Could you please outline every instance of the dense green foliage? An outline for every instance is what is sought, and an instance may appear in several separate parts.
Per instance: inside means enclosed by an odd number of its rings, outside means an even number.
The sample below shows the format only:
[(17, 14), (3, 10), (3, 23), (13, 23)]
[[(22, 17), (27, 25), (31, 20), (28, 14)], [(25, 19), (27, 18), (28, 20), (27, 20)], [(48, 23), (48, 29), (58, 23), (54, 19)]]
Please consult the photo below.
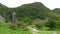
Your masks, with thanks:
[(43, 19), (47, 17), (47, 14), (50, 10), (41, 3), (39, 2), (35, 2), (37, 3), (27, 4), (26, 4), (16, 8), (16, 11), (17, 15), (21, 17), (21, 16), (24, 17), (29, 17), (33, 19), (38, 18)]
[(60, 8), (55, 8), (55, 9), (51, 11), (55, 12), (53, 13), (60, 14)]
[[(58, 8), (58, 10), (55, 9), (55, 10), (53, 10), (53, 13), (52, 10), (49, 9), (40, 2), (35, 2), (36, 3), (24, 4), (24, 5), (15, 8), (9, 8), (1, 4), (0, 4), (0, 13), (6, 19), (6, 22), (11, 22), (12, 24), (10, 25), (12, 28), (17, 28), (15, 27), (16, 25), (20, 27), (21, 26), (25, 27), (26, 25), (28, 26), (28, 25), (35, 25), (38, 28), (40, 29), (40, 25), (41, 27), (44, 26), (47, 27), (48, 26), (48, 28), (50, 28), (50, 29), (54, 29), (54, 28), (60, 29), (59, 27), (60, 27), (60, 18), (58, 14), (56, 14), (56, 11), (57, 13), (60, 13)], [(14, 19), (13, 19), (13, 13), (15, 12), (16, 14), (14, 15)], [(36, 19), (37, 19), (35, 22), (36, 22), (36, 24), (32, 22)], [(40, 19), (40, 22), (37, 22), (38, 19)], [(12, 23), (13, 21), (14, 20), (14, 23)], [(18, 23), (15, 23), (15, 22), (18, 22)], [(47, 20), (46, 18), (48, 18)], [(45, 26), (46, 24), (47, 26)], [(46, 22), (46, 21), (48, 21)], [(47, 24), (47, 23), (49, 23)], [(54, 11), (55, 11), (55, 12)], [(58, 11), (58, 12), (57, 12)]]

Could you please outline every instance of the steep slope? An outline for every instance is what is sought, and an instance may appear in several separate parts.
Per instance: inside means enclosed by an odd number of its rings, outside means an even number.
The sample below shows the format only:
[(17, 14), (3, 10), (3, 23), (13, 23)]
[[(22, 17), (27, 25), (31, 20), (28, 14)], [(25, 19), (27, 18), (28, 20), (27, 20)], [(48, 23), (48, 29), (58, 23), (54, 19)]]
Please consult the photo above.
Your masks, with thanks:
[(16, 11), (17, 15), (21, 17), (22, 15), (22, 17), (26, 17), (37, 18), (43, 19), (47, 17), (47, 13), (51, 11), (40, 2), (34, 2), (36, 3), (26, 4), (25, 4), (16, 8)]
[(0, 3), (0, 12), (1, 16), (3, 16), (7, 21), (12, 11), (12, 9), (7, 7), (7, 6), (4, 5)]

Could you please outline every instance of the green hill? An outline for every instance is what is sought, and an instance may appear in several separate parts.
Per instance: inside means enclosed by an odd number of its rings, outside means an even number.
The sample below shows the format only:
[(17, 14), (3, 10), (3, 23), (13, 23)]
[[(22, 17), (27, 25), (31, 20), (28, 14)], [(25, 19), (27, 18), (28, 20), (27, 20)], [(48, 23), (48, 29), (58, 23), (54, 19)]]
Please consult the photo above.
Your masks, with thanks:
[[(25, 4), (15, 8), (8, 8), (8, 7), (6, 7), (5, 5), (0, 4), (0, 13), (6, 19), (6, 22), (13, 22), (13, 21), (15, 22), (18, 21), (18, 24), (15, 23), (13, 24), (14, 26), (13, 27), (15, 27), (15, 25), (14, 24), (18, 25), (18, 26), (21, 26), (21, 24), (22, 24), (22, 26), (24, 27), (24, 26), (30, 25), (31, 23), (35, 25), (35, 23), (33, 23), (34, 20), (36, 20), (36, 24), (39, 27), (42, 26), (42, 23), (44, 27), (46, 25), (46, 23), (50, 23), (47, 25), (50, 29), (56, 28), (55, 26), (58, 26), (58, 28), (60, 27), (59, 23), (60, 24), (59, 22), (60, 22), (60, 18), (58, 14), (52, 12), (52, 10), (51, 10), (42, 4), (41, 2), (34, 2), (35, 3)], [(15, 13), (15, 15), (13, 16), (13, 13)], [(21, 23), (20, 21), (22, 21)], [(46, 20), (47, 22), (45, 22)], [(42, 22), (44, 22), (44, 24)], [(13, 18), (15, 18), (13, 19)], [(43, 21), (41, 22), (41, 21)], [(24, 22), (22, 23), (22, 22)], [(48, 18), (48, 19), (47, 19)], [(37, 19), (37, 20), (36, 19)], [(40, 20), (40, 21), (39, 20)], [(38, 22), (39, 21), (39, 22)], [(56, 24), (57, 23), (57, 24)]]
[(34, 19), (37, 18), (43, 19), (47, 17), (47, 13), (51, 11), (40, 2), (34, 2), (36, 3), (26, 4), (25, 4), (16, 8), (16, 11), (17, 15), (21, 17), (21, 16), (24, 17), (29, 17)]
[(60, 8), (55, 8), (55, 9), (51, 11), (55, 12), (53, 13), (60, 14)]
[[(25, 17), (29, 17), (33, 19), (37, 18), (42, 19), (48, 18), (46, 17), (52, 18), (56, 17), (51, 11), (50, 9), (49, 9), (40, 2), (34, 2), (36, 3), (25, 4), (16, 8), (9, 8), (1, 4), (0, 5), (0, 13), (6, 20), (10, 20), (12, 16), (12, 13), (15, 12), (17, 16), (16, 15), (17, 19), (21, 20), (20, 19)], [(53, 16), (55, 17), (52, 17)]]

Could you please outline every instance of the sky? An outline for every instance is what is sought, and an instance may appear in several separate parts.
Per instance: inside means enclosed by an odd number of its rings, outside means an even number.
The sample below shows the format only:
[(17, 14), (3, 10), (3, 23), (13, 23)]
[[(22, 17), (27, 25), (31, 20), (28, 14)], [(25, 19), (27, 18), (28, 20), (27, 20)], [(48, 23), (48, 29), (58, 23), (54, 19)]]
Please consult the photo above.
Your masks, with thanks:
[(52, 10), (52, 9), (59, 8), (60, 8), (60, 0), (0, 0), (0, 4), (1, 3), (6, 6), (12, 8), (20, 6), (24, 4), (26, 4), (36, 2), (41, 2), (47, 7)]

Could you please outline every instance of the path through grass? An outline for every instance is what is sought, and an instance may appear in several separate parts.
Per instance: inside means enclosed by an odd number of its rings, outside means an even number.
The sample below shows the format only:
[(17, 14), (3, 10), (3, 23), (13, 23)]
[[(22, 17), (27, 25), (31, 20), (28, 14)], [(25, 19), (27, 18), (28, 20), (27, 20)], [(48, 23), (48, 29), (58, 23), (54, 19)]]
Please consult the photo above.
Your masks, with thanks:
[[(12, 29), (8, 27), (10, 26), (6, 23), (0, 23), (0, 34), (32, 34), (31, 31), (24, 31), (19, 28), (18, 30), (12, 30)], [(41, 31), (38, 33), (36, 34), (53, 34), (55, 32), (58, 34), (60, 34), (60, 31)]]

